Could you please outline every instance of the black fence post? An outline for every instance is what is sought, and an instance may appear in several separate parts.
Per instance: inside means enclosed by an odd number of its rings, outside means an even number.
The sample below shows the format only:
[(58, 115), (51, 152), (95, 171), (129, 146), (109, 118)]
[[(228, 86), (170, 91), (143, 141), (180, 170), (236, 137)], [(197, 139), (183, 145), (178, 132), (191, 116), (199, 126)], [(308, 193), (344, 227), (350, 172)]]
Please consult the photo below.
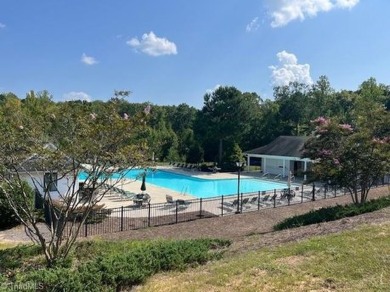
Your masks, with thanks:
[(151, 219), (151, 205), (149, 201), (148, 203), (148, 227), (150, 227)]
[(176, 205), (175, 218), (177, 224), (178, 222), (178, 202), (176, 199)]
[(88, 229), (87, 225), (88, 225), (85, 220), (84, 225), (84, 236), (87, 237), (88, 233)]
[(273, 199), (274, 203), (273, 201), (274, 205), (274, 208), (276, 208), (276, 197), (277, 197), (276, 193), (276, 189), (274, 189), (274, 194)]
[(123, 231), (123, 227), (124, 213), (124, 208), (125, 207), (121, 206), (121, 215), (120, 226), (120, 230)]
[(240, 209), (240, 213), (242, 213), (243, 207), (243, 203), (242, 205), (243, 199), (243, 193), (241, 193), (241, 202)]
[(302, 183), (301, 190), (301, 203), (303, 203), (303, 196), (304, 190), (304, 186)]
[(337, 187), (335, 184), (334, 189), (334, 197), (338, 196), (337, 195)]
[(312, 196), (312, 201), (315, 201), (315, 185), (313, 182)]
[(258, 210), (260, 210), (260, 204), (261, 194), (259, 190), (258, 195), (258, 201), (257, 199), (258, 205)]

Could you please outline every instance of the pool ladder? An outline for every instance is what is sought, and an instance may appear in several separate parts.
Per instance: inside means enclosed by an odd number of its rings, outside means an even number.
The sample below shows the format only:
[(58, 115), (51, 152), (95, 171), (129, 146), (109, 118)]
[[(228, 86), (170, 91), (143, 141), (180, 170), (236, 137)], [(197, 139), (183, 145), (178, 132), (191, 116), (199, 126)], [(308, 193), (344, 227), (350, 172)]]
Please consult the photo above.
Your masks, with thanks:
[(184, 186), (182, 189), (181, 193), (179, 194), (183, 195), (186, 195), (188, 191), (188, 186)]

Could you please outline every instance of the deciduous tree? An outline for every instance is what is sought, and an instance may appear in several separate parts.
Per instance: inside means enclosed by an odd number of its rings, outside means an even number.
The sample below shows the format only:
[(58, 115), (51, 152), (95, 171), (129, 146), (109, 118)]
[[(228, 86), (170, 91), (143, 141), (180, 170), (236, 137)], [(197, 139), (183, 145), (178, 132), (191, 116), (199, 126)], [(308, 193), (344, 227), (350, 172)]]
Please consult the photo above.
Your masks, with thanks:
[(315, 178), (347, 189), (351, 195), (353, 202), (357, 204), (364, 203), (367, 199), (371, 187), (390, 171), (390, 137), (385, 135), (381, 136), (373, 136), (369, 130), (362, 128), (355, 128), (348, 124), (341, 124), (334, 120), (321, 117), (315, 120), (316, 129), (313, 135), (305, 144), (305, 156), (314, 160), (312, 170), (315, 174)]
[[(120, 115), (114, 101), (109, 103), (97, 113), (91, 112), (89, 104), (66, 102), (47, 110), (41, 109), (41, 115), (38, 120), (34, 114), (35, 110), (28, 109), (32, 102), (22, 103), (12, 100), (4, 106), (9, 108), (3, 112), (0, 122), (0, 178), (4, 184), (0, 186), (2, 193), (20, 221), (25, 227), (32, 239), (40, 244), (49, 266), (55, 264), (59, 259), (67, 257), (76, 239), (81, 227), (91, 212), (109, 190), (123, 179), (128, 169), (137, 166), (144, 166), (147, 150), (145, 135), (147, 120), (149, 111), (142, 112), (132, 117)], [(38, 223), (38, 219), (32, 209), (27, 207), (29, 197), (27, 189), (23, 187), (26, 178), (41, 194), (50, 218), (48, 236), (46, 228)], [(83, 188), (79, 189), (79, 177), (82, 172), (86, 174)], [(39, 179), (35, 175), (37, 171), (45, 171), (47, 180)], [(108, 184), (114, 173), (118, 174), (112, 184)], [(18, 200), (14, 198), (15, 190), (19, 193)], [(61, 187), (51, 188), (61, 182)]]

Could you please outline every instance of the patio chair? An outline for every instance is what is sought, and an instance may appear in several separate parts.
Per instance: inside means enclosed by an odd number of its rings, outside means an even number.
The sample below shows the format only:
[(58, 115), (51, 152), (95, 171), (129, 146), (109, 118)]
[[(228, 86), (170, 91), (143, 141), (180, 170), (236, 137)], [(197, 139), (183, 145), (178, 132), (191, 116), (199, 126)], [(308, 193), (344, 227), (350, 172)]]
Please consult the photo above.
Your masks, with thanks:
[(287, 189), (283, 189), (280, 194), (280, 199), (286, 199), (284, 198), (291, 199), (294, 197), (295, 197), (295, 191), (291, 189), (285, 188)]
[(173, 206), (177, 204), (177, 205), (182, 206), (187, 206), (191, 204), (191, 202), (180, 199), (174, 200), (173, 201), (173, 197), (169, 195), (166, 195), (166, 205), (168, 205)]
[(223, 205), (229, 207), (233, 207), (237, 205), (238, 203), (238, 199), (236, 199), (232, 202), (224, 202)]
[(268, 201), (268, 200), (270, 197), (270, 195), (265, 195), (262, 200), (263, 201)]
[(125, 199), (131, 200), (135, 198), (136, 194), (129, 191), (125, 191), (124, 196), (127, 198)]
[(242, 205), (244, 205), (248, 203), (249, 202), (249, 198), (244, 198), (242, 201)]
[(257, 197), (252, 197), (249, 202), (249, 204), (257, 204), (258, 197), (256, 196)]
[(143, 203), (150, 203), (151, 199), (150, 195), (146, 193), (145, 193), (142, 199), (143, 199)]

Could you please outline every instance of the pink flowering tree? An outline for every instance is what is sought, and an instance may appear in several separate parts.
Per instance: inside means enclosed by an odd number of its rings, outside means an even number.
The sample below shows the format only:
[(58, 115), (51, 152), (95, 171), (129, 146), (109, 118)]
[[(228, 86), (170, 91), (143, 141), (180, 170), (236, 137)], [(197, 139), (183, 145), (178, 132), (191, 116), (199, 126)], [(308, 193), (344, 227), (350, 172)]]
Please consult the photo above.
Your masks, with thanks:
[(372, 132), (362, 128), (355, 128), (349, 124), (341, 124), (334, 120), (332, 120), (322, 117), (312, 121), (315, 126), (314, 132), (311, 138), (305, 143), (304, 156), (313, 160), (312, 171), (315, 179), (326, 182), (330, 182), (334, 185), (348, 189), (354, 203), (358, 204), (366, 202), (370, 190), (373, 185), (380, 180), (389, 172), (390, 168), (389, 144), (390, 140), (389, 136), (375, 137)]
[[(12, 209), (32, 240), (40, 245), (48, 266), (52, 266), (60, 260), (68, 256), (84, 223), (93, 211), (102, 207), (101, 201), (108, 192), (124, 180), (128, 169), (138, 166), (146, 166), (148, 154), (147, 140), (148, 128), (147, 123), (150, 107), (132, 116), (119, 114), (116, 102), (107, 102), (93, 112), (88, 103), (67, 102), (39, 108), (41, 112), (38, 117), (30, 104), (16, 100), (6, 100), (0, 111), (0, 194)], [(40, 219), (34, 207), (28, 204), (29, 194), (25, 186), (25, 181), (31, 182), (43, 200), (49, 221), (47, 226), (40, 223)], [(80, 173), (84, 175), (83, 187), (79, 188)], [(15, 200), (15, 189), (19, 192), (19, 200)]]

